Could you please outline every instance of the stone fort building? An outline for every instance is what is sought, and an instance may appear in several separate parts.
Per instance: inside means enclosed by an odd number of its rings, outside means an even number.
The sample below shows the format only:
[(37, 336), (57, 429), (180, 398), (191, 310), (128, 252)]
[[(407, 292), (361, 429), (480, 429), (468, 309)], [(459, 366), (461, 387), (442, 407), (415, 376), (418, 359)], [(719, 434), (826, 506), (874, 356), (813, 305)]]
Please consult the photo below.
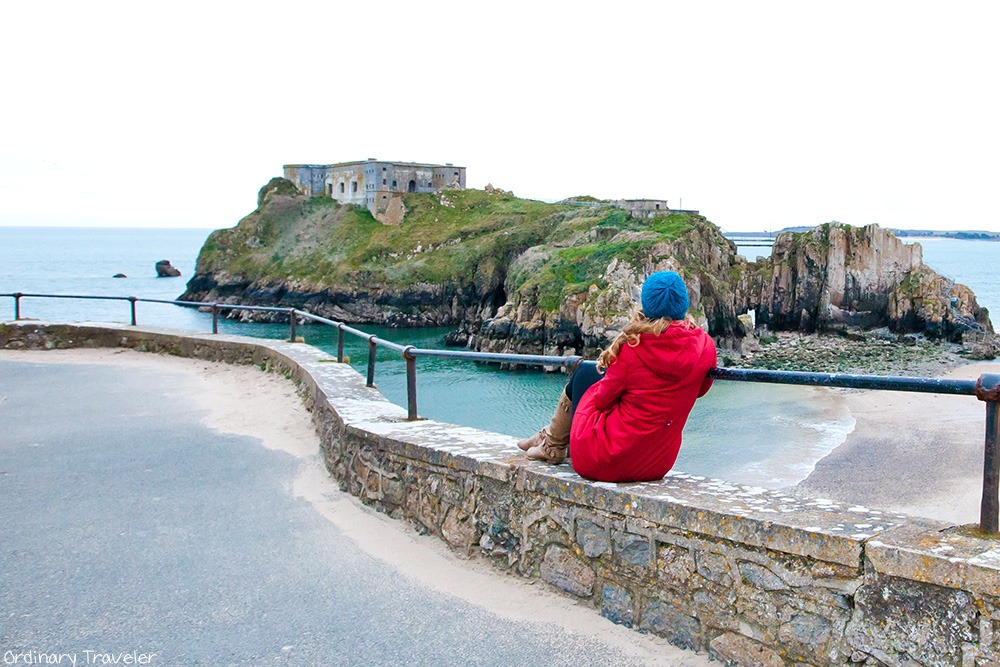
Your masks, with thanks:
[(402, 193), (428, 193), (447, 188), (464, 189), (466, 184), (466, 168), (451, 165), (382, 161), (370, 157), (367, 161), (346, 162), (324, 165), (302, 164), (288, 164), (283, 166), (284, 177), (294, 183), (302, 192), (311, 196), (327, 195), (340, 203), (366, 207), (379, 221), (393, 223), (397, 217), (401, 219), (403, 211)]

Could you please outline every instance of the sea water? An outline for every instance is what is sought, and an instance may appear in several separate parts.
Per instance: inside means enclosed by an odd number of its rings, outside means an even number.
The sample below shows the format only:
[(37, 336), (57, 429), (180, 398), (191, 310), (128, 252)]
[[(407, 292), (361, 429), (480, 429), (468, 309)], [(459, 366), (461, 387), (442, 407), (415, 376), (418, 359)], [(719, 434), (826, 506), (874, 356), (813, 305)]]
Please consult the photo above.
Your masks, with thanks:
[[(838, 446), (853, 428), (854, 420), (836, 393), (816, 388), (717, 381), (711, 392), (696, 404), (684, 432), (684, 443), (675, 469), (690, 473), (772, 488), (790, 487), (807, 476), (817, 461)], [(0, 227), (0, 293), (80, 294), (168, 299), (179, 297), (193, 272), (196, 256), (210, 230), (168, 229), (19, 228)], [(421, 358), (418, 362), (418, 407), (421, 416), (523, 437), (547, 423), (566, 378), (562, 374), (501, 370), (496, 366), (470, 362)], [(1000, 259), (1000, 243), (932, 239), (923, 243), (925, 261), (937, 270), (974, 288), (981, 304), (1000, 312), (1000, 286), (986, 271)], [(122, 302), (36, 299), (24, 296), (21, 301), (21, 317), (53, 321), (129, 321), (129, 304)], [(138, 303), (138, 324), (211, 331), (211, 315), (182, 306)], [(379, 348), (375, 383), (388, 400), (406, 405), (405, 368), (398, 353)], [(428, 348), (442, 348), (445, 328), (397, 329), (363, 326), (366, 330), (388, 340)], [(280, 340), (288, 335), (287, 325), (250, 324), (221, 320), (220, 331)], [(336, 355), (336, 332), (326, 326), (299, 327), (307, 342)], [(366, 373), (367, 341), (347, 336), (346, 351), (358, 372)], [(156, 278), (154, 264), (166, 258), (183, 273), (180, 278)], [(13, 317), (13, 299), (0, 297), (0, 321)], [(749, 253), (757, 256), (768, 249), (750, 248)], [(129, 277), (115, 280), (116, 273)]]

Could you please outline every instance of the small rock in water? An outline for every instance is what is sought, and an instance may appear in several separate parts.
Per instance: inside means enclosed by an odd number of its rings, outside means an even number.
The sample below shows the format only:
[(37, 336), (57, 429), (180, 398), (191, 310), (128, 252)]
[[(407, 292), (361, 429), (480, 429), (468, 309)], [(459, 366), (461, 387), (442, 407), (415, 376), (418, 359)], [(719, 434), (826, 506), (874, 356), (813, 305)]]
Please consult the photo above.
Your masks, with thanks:
[(158, 277), (176, 277), (181, 275), (180, 271), (171, 265), (170, 260), (161, 260), (156, 263), (155, 267)]
[(114, 275), (113, 278), (126, 278), (128, 277), (124, 274), (122, 273), (118, 273)]

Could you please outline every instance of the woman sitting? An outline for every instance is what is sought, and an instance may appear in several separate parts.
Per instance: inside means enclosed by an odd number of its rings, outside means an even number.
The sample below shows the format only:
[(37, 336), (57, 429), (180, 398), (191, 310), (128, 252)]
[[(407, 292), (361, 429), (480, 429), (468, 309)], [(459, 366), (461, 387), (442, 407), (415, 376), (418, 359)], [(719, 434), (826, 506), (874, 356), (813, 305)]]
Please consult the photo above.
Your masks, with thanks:
[(529, 458), (560, 464), (572, 449), (571, 464), (577, 473), (589, 479), (611, 482), (648, 481), (660, 479), (672, 468), (680, 448), (682, 430), (696, 399), (706, 394), (713, 381), (707, 374), (716, 364), (716, 349), (712, 338), (687, 315), (689, 299), (683, 279), (675, 272), (655, 272), (648, 277), (641, 290), (641, 310), (589, 369), (582, 363), (561, 396), (551, 423), (531, 438), (518, 442)]

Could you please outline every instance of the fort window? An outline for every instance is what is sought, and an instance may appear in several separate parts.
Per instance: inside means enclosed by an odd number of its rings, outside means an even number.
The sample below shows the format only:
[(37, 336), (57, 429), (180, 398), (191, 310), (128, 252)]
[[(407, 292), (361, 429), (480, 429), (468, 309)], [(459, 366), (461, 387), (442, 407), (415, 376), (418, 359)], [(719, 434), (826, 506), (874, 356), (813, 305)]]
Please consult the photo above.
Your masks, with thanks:
[(345, 192), (345, 185), (342, 181), (339, 185), (339, 189), (341, 194), (344, 194)]
[(397, 183), (394, 179), (392, 182), (392, 187), (395, 188), (397, 187)]
[(411, 193), (416, 191), (416, 183), (414, 180), (410, 180), (408, 184), (408, 192), (412, 192)]
[(329, 197), (333, 194), (333, 185), (331, 184), (326, 184), (326, 192)]
[(358, 188), (357, 189), (357, 185), (358, 185), (356, 181), (353, 181), (352, 184), (352, 193), (356, 193)]
[(660, 208), (660, 204), (657, 203), (655, 206), (656, 210), (659, 210)]
[(386, 185), (387, 184), (387, 180), (386, 179), (382, 179), (382, 185)]

